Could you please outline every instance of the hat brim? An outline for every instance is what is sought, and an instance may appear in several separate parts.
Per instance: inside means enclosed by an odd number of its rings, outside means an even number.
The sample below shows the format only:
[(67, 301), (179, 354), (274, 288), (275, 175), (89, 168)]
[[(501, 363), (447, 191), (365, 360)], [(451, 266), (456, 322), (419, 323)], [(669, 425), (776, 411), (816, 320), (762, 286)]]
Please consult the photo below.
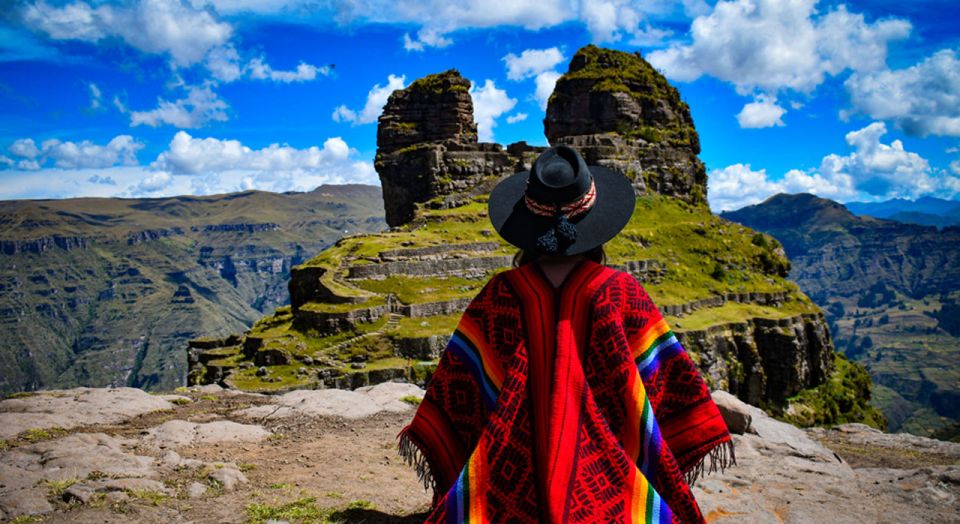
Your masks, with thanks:
[[(576, 241), (559, 254), (570, 255), (581, 254), (607, 242), (616, 236), (629, 221), (634, 209), (636, 197), (631, 181), (621, 174), (600, 166), (588, 166), (596, 185), (597, 198), (593, 207), (585, 214), (571, 220), (577, 231)], [(488, 216), (496, 231), (509, 243), (525, 251), (536, 251), (536, 240), (557, 222), (555, 218), (536, 215), (528, 209), (524, 202), (524, 197), (529, 171), (524, 171), (503, 179), (492, 191), (488, 203)]]

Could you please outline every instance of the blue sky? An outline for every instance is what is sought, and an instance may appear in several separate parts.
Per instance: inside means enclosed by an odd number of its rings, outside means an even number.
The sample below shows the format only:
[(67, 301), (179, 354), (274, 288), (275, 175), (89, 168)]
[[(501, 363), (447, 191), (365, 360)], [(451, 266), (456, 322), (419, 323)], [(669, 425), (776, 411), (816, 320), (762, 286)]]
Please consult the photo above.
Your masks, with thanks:
[(522, 139), (543, 146), (544, 101), (576, 50), (589, 43), (640, 53), (667, 75), (691, 106), (709, 176), (708, 197), (714, 212), (756, 203), (777, 192), (807, 191), (843, 202), (924, 197), (960, 198), (960, 28), (960, 4), (954, 1), (894, 1), (735, 0), (731, 1), (511, 0), (448, 3), (431, 0), (132, 0), (127, 2), (7, 0), (0, 21), (0, 199), (209, 194), (253, 188), (276, 191), (309, 190), (322, 183), (378, 183), (372, 163), (376, 147), (376, 117), (390, 92), (424, 75), (456, 67), (471, 81), (481, 139), (506, 144)]

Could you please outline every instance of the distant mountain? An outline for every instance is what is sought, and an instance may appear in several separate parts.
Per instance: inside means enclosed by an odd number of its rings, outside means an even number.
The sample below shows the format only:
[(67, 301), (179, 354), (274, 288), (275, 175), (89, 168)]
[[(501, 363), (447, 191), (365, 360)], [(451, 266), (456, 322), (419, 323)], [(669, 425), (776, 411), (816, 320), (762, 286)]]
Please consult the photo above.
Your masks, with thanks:
[(792, 263), (790, 276), (815, 302), (827, 311), (835, 344), (851, 358), (866, 365), (874, 379), (876, 396), (893, 429), (901, 428), (926, 435), (960, 421), (960, 342), (955, 316), (960, 298), (960, 226), (938, 228), (856, 215), (837, 202), (803, 193), (774, 195), (763, 203), (720, 214), (725, 218), (772, 235), (782, 243)]
[(862, 216), (868, 215), (877, 218), (885, 218), (901, 222), (942, 227), (953, 225), (960, 225), (960, 201), (940, 199), (933, 197), (922, 197), (914, 201), (896, 198), (882, 202), (849, 202), (843, 205), (855, 214)]
[(120, 385), (169, 389), (183, 383), (187, 372), (182, 350), (189, 338), (244, 329), (256, 319), (288, 301), (287, 283), (292, 267), (332, 244), (346, 233), (375, 232), (385, 228), (380, 188), (371, 185), (322, 186), (311, 192), (282, 194), (254, 191), (199, 197), (191, 196), (145, 199), (94, 198), (0, 201), (0, 393), (56, 387)]

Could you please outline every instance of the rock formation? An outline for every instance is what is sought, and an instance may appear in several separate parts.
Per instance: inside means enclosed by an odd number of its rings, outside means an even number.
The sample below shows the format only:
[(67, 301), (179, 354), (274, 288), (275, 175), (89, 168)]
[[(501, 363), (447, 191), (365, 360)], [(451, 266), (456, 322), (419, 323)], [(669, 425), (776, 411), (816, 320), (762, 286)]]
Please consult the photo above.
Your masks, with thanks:
[(744, 401), (757, 405), (768, 403), (779, 404), (803, 390), (821, 384), (832, 371), (834, 349), (821, 312), (778, 319), (748, 318), (742, 321), (715, 325), (702, 330), (681, 331), (677, 337), (685, 349), (698, 355), (700, 368), (705, 377), (713, 386), (735, 394)]
[(469, 93), (470, 83), (455, 70), (451, 70), (419, 79), (405, 89), (395, 91), (389, 98), (379, 119), (375, 165), (381, 181), (387, 222), (389, 226), (398, 226), (413, 220), (416, 204), (427, 203), (431, 207), (449, 207), (460, 203), (472, 196), (488, 192), (499, 178), (522, 169), (524, 159), (536, 154), (537, 149), (517, 143), (506, 150), (498, 144), (478, 142), (477, 127), (473, 119), (473, 103)]
[(552, 145), (565, 144), (576, 148), (591, 165), (604, 165), (631, 178), (639, 194), (654, 192), (679, 198), (695, 203), (706, 203), (706, 173), (704, 164), (697, 157), (700, 151), (699, 139), (688, 106), (674, 87), (639, 55), (589, 45), (579, 50), (573, 58), (566, 73), (557, 81), (555, 89), (549, 100), (544, 121), (546, 135)]
[[(344, 238), (327, 251), (293, 269), (290, 284), (291, 306), (259, 321), (245, 336), (227, 340), (196, 340), (189, 349), (190, 383), (215, 383), (230, 387), (276, 392), (300, 388), (354, 388), (396, 379), (425, 383), (460, 314), (490, 275), (511, 265), (514, 249), (496, 236), (486, 217), (486, 193), (500, 177), (528, 167), (537, 150), (520, 143), (506, 147), (477, 143), (468, 82), (453, 70), (419, 79), (391, 96), (379, 121), (377, 168), (382, 180), (390, 232)], [(834, 371), (834, 353), (822, 312), (783, 278), (790, 265), (777, 241), (713, 216), (696, 195), (705, 191), (696, 135), (688, 110), (673, 87), (639, 57), (588, 46), (577, 53), (551, 101), (547, 124), (549, 137), (579, 147), (593, 163), (624, 170), (631, 166), (639, 197), (633, 221), (608, 246), (608, 263), (634, 275), (645, 286), (713, 386), (733, 392), (741, 398), (780, 411), (794, 409), (810, 424), (824, 410), (792, 404), (794, 395), (825, 385)], [(862, 392), (815, 390), (829, 398)], [(847, 413), (849, 406), (829, 412), (833, 418)], [(612, 140), (620, 144), (613, 149), (597, 145)]]

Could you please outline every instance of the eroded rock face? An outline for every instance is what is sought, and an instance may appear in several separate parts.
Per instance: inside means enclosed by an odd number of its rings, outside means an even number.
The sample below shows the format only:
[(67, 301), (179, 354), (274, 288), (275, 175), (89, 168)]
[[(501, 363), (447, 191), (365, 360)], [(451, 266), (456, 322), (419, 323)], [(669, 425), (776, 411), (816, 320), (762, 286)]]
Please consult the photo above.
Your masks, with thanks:
[(387, 224), (391, 226), (403, 225), (413, 219), (417, 204), (428, 203), (433, 207), (452, 207), (473, 195), (489, 192), (501, 176), (512, 174), (522, 168), (524, 159), (531, 160), (540, 149), (522, 143), (511, 145), (506, 151), (498, 144), (478, 142), (476, 125), (473, 118), (473, 104), (469, 93), (470, 83), (455, 70), (422, 77), (405, 89), (395, 91), (390, 97), (379, 119), (377, 152), (375, 166), (381, 180)]
[(779, 319), (752, 318), (742, 322), (725, 323), (700, 330), (689, 330), (677, 334), (679, 341), (689, 351), (698, 354), (700, 371), (713, 387), (725, 389), (746, 402), (753, 404), (770, 403), (777, 404), (804, 389), (814, 387), (824, 382), (832, 367), (834, 349), (822, 314), (812, 315), (801, 315)]
[(572, 60), (568, 70), (558, 81), (549, 101), (544, 122), (546, 135), (552, 145), (567, 144), (578, 150), (589, 165), (601, 165), (619, 172), (631, 178), (638, 193), (654, 192), (679, 198), (694, 203), (706, 202), (706, 173), (704, 165), (697, 157), (700, 151), (699, 139), (688, 107), (674, 87), (639, 55), (591, 46), (580, 49)]

